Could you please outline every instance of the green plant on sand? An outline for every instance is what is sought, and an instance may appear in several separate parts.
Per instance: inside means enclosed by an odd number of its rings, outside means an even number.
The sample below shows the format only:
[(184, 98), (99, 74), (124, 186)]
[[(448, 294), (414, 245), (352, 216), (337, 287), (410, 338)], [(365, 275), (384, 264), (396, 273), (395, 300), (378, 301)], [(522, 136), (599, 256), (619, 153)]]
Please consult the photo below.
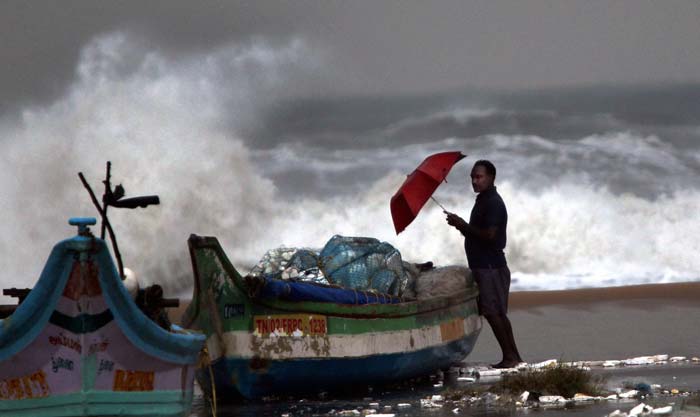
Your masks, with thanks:
[(525, 391), (536, 392), (542, 395), (559, 395), (567, 398), (571, 398), (578, 393), (594, 396), (605, 394), (604, 388), (605, 378), (594, 375), (582, 368), (559, 365), (542, 369), (528, 370), (512, 375), (506, 375), (492, 387), (492, 391), (509, 393), (516, 395)]

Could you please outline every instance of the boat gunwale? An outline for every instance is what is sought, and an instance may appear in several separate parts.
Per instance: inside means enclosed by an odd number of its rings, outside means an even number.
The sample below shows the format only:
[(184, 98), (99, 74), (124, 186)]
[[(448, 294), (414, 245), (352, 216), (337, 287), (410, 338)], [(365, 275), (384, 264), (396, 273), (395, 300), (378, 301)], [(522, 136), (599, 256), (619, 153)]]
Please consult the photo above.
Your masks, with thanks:
[(330, 307), (340, 310), (346, 309), (350, 310), (364, 307), (365, 308), (373, 306), (387, 306), (406, 307), (409, 303), (418, 307), (407, 312), (402, 312), (397, 314), (383, 313), (369, 313), (343, 312), (337, 311), (330, 313), (322, 313), (329, 316), (337, 317), (370, 319), (379, 318), (398, 318), (434, 312), (463, 304), (477, 297), (478, 293), (475, 294), (465, 290), (456, 295), (425, 300), (419, 300), (394, 304), (371, 304), (359, 305), (315, 302), (301, 301), (297, 302), (280, 300), (273, 301), (261, 300), (252, 300), (253, 303), (277, 310), (297, 312), (320, 313), (323, 307)]
[(199, 272), (196, 264), (195, 249), (212, 249), (218, 256), (221, 266), (238, 290), (245, 294), (251, 303), (263, 306), (272, 309), (284, 311), (322, 314), (328, 316), (369, 319), (380, 318), (397, 318), (439, 311), (475, 300), (479, 293), (475, 285), (470, 289), (463, 290), (453, 295), (438, 297), (422, 300), (414, 300), (392, 304), (365, 304), (361, 305), (324, 302), (276, 300), (269, 300), (255, 299), (250, 297), (240, 274), (230, 261), (217, 238), (212, 236), (200, 236), (192, 234), (188, 240), (188, 245), (191, 257), (193, 272), (195, 278), (193, 302), (194, 306), (194, 314), (190, 315), (189, 321), (194, 321), (200, 309), (200, 301), (197, 295), (201, 293)]

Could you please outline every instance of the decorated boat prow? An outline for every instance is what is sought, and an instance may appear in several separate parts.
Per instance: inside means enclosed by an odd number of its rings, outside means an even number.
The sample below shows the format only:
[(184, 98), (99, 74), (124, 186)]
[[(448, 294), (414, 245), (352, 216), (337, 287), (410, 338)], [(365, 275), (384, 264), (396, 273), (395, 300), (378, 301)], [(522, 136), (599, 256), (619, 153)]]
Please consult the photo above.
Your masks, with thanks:
[(212, 373), (208, 369), (198, 372), (197, 378), (205, 391), (214, 388), (220, 398), (228, 399), (241, 396), (252, 399), (285, 394), (301, 394), (325, 391), (348, 387), (380, 384), (425, 375), (464, 359), (472, 350), (481, 328), (481, 320), (476, 306), (477, 288), (469, 278), (461, 290), (447, 295), (420, 300), (406, 301), (387, 295), (320, 286), (311, 283), (243, 278), (231, 263), (216, 238), (191, 235), (189, 245), (195, 279), (193, 299), (183, 318), (183, 325), (206, 333)]
[(57, 244), (53, 249), (35, 286), (10, 316), (0, 321), (0, 416), (45, 416), (187, 416), (191, 407), (194, 373), (204, 341), (204, 335), (179, 333), (163, 329), (141, 312), (125, 288), (104, 241), (92, 235), (88, 226), (96, 223), (95, 218), (72, 218), (70, 224), (78, 227), (78, 234)]

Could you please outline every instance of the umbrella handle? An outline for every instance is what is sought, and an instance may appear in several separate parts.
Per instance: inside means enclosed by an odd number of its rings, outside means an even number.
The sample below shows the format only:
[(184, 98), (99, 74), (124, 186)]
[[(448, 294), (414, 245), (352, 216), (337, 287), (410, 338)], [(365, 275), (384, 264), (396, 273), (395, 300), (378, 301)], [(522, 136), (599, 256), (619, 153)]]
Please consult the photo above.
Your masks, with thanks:
[(442, 209), (445, 214), (449, 214), (449, 212), (436, 200), (433, 196), (429, 197)]

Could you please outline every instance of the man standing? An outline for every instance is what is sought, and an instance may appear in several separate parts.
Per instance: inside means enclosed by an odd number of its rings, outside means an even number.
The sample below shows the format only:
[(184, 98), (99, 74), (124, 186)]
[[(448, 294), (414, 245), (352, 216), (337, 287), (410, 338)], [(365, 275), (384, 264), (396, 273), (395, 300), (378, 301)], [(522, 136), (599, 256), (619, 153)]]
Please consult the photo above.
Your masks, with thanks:
[(469, 223), (456, 214), (447, 213), (447, 223), (460, 231), (465, 238), (465, 249), (469, 267), (479, 288), (478, 306), (481, 315), (485, 317), (492, 329), (502, 351), (503, 360), (492, 367), (497, 368), (512, 368), (522, 361), (515, 342), (511, 325), (507, 315), (508, 296), (511, 278), (503, 250), (506, 244), (507, 211), (504, 203), (495, 186), (496, 168), (489, 160), (479, 160), (474, 165), (471, 172), (471, 181), (473, 189), (478, 195), (472, 210)]

